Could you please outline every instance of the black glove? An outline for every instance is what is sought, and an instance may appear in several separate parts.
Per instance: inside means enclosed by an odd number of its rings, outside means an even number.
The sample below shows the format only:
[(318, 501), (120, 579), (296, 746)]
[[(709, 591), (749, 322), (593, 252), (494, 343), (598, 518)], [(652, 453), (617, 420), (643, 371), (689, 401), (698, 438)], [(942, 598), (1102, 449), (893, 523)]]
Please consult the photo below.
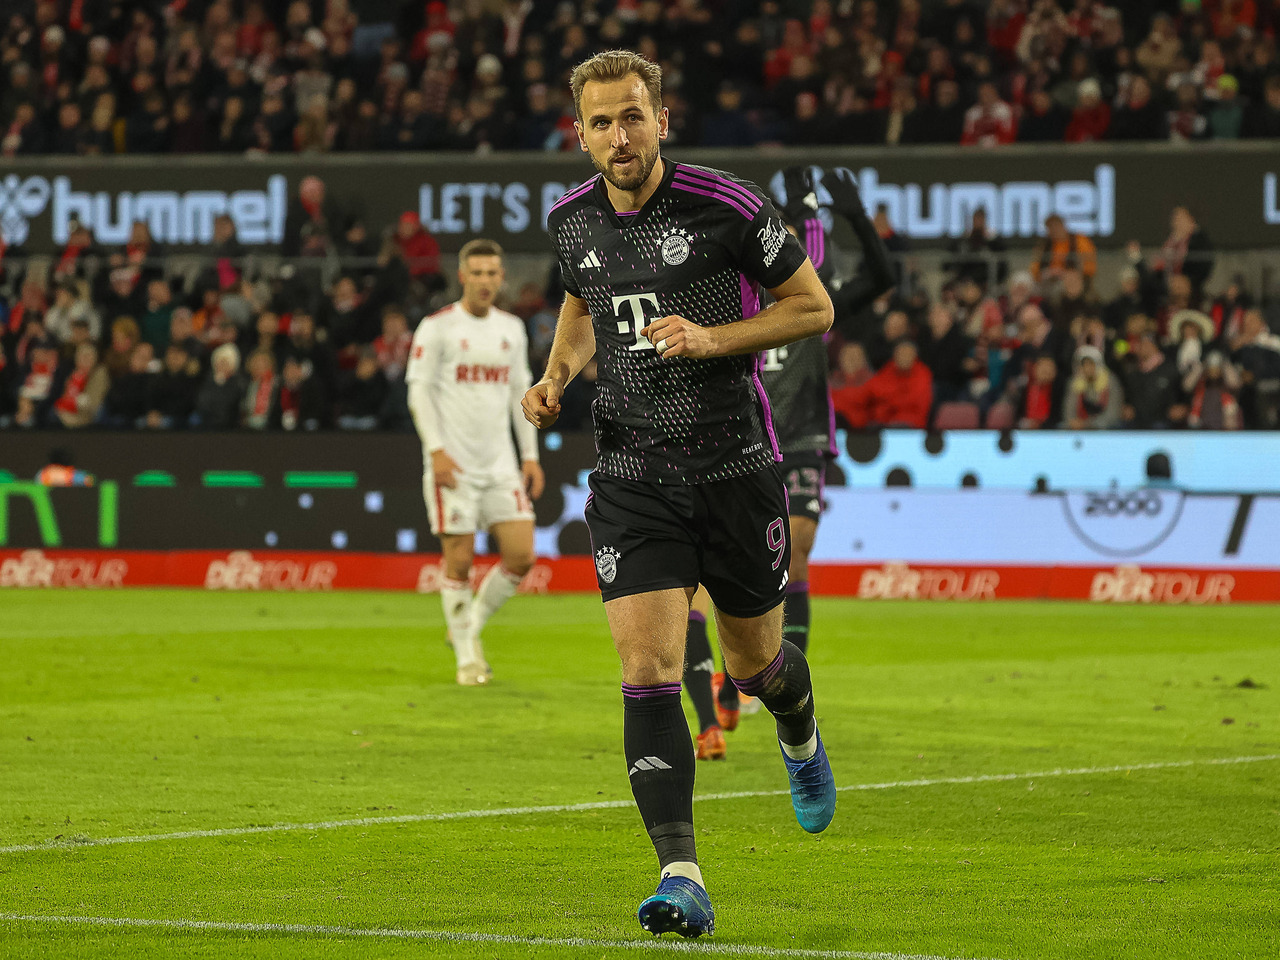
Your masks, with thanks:
[(795, 226), (815, 217), (818, 209), (818, 202), (811, 175), (811, 169), (807, 166), (791, 166), (783, 170), (783, 186), (785, 197), (783, 212), (787, 222)]
[(856, 182), (850, 172), (842, 167), (825, 172), (824, 184), (832, 199), (832, 210), (851, 221), (865, 216), (865, 211)]

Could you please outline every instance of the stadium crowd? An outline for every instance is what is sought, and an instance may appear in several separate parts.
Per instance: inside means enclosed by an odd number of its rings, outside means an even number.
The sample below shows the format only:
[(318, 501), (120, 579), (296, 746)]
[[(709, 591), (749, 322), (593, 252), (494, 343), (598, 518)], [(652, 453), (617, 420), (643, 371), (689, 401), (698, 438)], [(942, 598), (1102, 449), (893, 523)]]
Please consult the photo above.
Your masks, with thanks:
[[(219, 217), (213, 251), (199, 270), (179, 270), (139, 221), (125, 247), (100, 250), (81, 226), (46, 270), (0, 267), (0, 426), (147, 429), (410, 429), (403, 374), (416, 321), (448, 298), (438, 247), (414, 212), (406, 212), (376, 243), (361, 222), (342, 215), (317, 177), (304, 178), (283, 248), (296, 256), (267, 265), (245, 255), (228, 217)], [(903, 283), (857, 315), (839, 316), (829, 340), (835, 410), (848, 427), (1226, 429), (1280, 427), (1280, 341), (1239, 277), (1210, 289), (1215, 257), (1209, 239), (1186, 207), (1172, 211), (1169, 237), (1157, 252), (1130, 243), (1112, 297), (1099, 296), (1097, 252), (1087, 238), (1069, 233), (1056, 215), (1046, 222), (1046, 236), (1031, 253), (1008, 251), (977, 214), (966, 237), (953, 243), (939, 283), (917, 276), (910, 240), (892, 231), (881, 211), (876, 225), (898, 264)], [(500, 301), (528, 325), (531, 369), (545, 366), (562, 291), (555, 266), (546, 284), (524, 283)], [(561, 429), (589, 430), (594, 371), (590, 364), (566, 396)]]
[[(0, 126), (5, 154), (181, 151), (574, 148), (566, 70), (601, 46), (632, 45), (664, 62), (674, 138), (686, 144), (962, 142), (985, 146), (1016, 140), (1280, 135), (1280, 73), (1274, 52), (1280, 5), (1269, 0), (1103, 3), (1004, 0), (724, 2), (400, 3), (294, 2), (40, 0), (10, 17), (0, 41)], [(412, 211), (393, 224), (365, 224), (311, 176), (291, 200), (281, 260), (249, 255), (224, 215), (198, 270), (179, 265), (138, 222), (123, 247), (103, 250), (77, 225), (46, 271), (0, 248), (0, 425), (13, 427), (179, 429), (409, 429), (403, 374), (413, 327), (447, 296), (439, 246)], [(1213, 283), (1213, 247), (1189, 209), (1177, 208), (1160, 251), (1129, 245), (1121, 275), (1101, 278), (1094, 245), (1051, 217), (1032, 255), (1007, 250), (978, 214), (940, 276), (916, 276), (910, 238), (895, 234), (882, 211), (875, 220), (904, 282), (858, 316), (839, 317), (830, 344), (837, 415), (850, 427), (1280, 428), (1280, 341), (1237, 277)], [(562, 289), (554, 269), (548, 281), (508, 291), (507, 307), (527, 321), (533, 370), (543, 369)], [(564, 429), (590, 428), (591, 366), (565, 398)]]
[(575, 150), (567, 75), (573, 64), (606, 47), (634, 48), (663, 64), (673, 145), (964, 143), (984, 148), (1012, 142), (1236, 139), (1280, 136), (1280, 4), (1273, 0), (960, 0), (567, 0), (557, 3), (522, 0), (373, 0), (356, 4), (348, 0), (18, 0), (0, 35), (0, 151), (3, 155), (406, 150)]

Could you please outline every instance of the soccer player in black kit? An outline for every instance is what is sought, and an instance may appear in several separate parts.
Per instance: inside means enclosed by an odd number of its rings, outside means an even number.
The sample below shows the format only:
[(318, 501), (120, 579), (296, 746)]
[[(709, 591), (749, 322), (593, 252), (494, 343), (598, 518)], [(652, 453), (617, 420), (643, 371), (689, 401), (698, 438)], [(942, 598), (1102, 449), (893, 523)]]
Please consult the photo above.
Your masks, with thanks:
[[(598, 365), (597, 397), (593, 405), (598, 460), (585, 510), (607, 619), (622, 665), (625, 752), (633, 794), (659, 860), (661, 882), (637, 912), (644, 929), (693, 937), (714, 931), (714, 914), (697, 860), (691, 807), (696, 763), (680, 699), (686, 621), (692, 593), (703, 582), (714, 601), (727, 670), (740, 690), (759, 698), (774, 717), (797, 820), (810, 833), (824, 830), (835, 812), (836, 788), (816, 724), (809, 668), (802, 651), (782, 639), (782, 606), (790, 555), (786, 500), (767, 400), (758, 378), (759, 352), (827, 331), (832, 323), (831, 301), (803, 250), (759, 187), (721, 172), (661, 159), (659, 143), (667, 134), (668, 114), (661, 104), (661, 70), (630, 51), (609, 51), (581, 63), (571, 75), (580, 144), (601, 174), (570, 190), (550, 212), (548, 224), (567, 290), (545, 376), (524, 396), (525, 415), (540, 429), (555, 423), (564, 387), (595, 354)], [(759, 311), (759, 289), (768, 289), (776, 303)]]
[[(822, 511), (827, 464), (836, 456), (834, 412), (829, 391), (827, 346), (821, 335), (764, 352), (761, 378), (772, 406), (779, 445), (783, 456), (781, 471), (788, 493), (791, 556), (784, 608), (784, 636), (804, 652), (808, 651), (810, 616), (808, 563)], [(836, 279), (828, 249), (829, 241), (819, 210), (813, 167), (794, 166), (784, 169), (779, 199), (789, 231), (800, 239), (821, 280), (829, 289), (838, 323), (852, 317), (896, 284), (892, 259), (864, 207), (849, 170), (823, 170), (822, 183), (830, 198), (830, 210), (848, 221), (861, 246), (862, 262), (856, 275), (841, 283)], [(739, 700), (736, 686), (726, 683), (714, 689), (717, 719), (723, 729), (733, 731), (738, 724)], [(705, 638), (688, 659), (696, 662), (706, 644)]]

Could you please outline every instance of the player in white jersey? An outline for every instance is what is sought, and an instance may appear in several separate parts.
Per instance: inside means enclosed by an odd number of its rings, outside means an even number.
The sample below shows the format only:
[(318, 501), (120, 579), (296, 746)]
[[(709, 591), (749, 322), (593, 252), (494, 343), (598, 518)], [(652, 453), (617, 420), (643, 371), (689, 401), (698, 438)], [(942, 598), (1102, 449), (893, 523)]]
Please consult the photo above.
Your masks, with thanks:
[[(441, 595), (449, 638), (457, 659), (457, 683), (482, 686), (492, 678), (479, 636), (487, 619), (511, 596), (534, 562), (534, 516), (531, 500), (540, 497), (545, 481), (539, 462), (535, 427), (522, 416), (521, 400), (531, 381), (524, 324), (518, 317), (492, 306), (504, 280), (501, 247), (493, 241), (478, 238), (464, 245), (458, 257), (462, 299), (422, 320), (416, 331), (406, 373), (410, 409), (424, 448), (424, 493), (432, 531), (441, 540), (444, 564)], [(486, 529), (498, 544), (500, 559), (472, 594), (470, 583), (475, 533)]]

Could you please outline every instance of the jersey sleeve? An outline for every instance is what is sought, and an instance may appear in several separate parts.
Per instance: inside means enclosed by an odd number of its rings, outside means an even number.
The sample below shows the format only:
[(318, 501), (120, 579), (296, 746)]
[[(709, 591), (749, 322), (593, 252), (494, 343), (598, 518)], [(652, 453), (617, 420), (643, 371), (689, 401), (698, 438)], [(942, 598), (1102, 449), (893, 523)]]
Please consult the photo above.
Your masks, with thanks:
[(433, 369), (438, 362), (438, 350), (432, 350), (429, 341), (433, 321), (429, 316), (421, 320), (412, 338), (405, 374), (406, 383), (410, 383), (428, 380)]
[(740, 241), (739, 262), (743, 273), (766, 289), (775, 288), (789, 279), (806, 260), (806, 252), (797, 239), (786, 230), (782, 216), (770, 198), (756, 188), (752, 190), (762, 202), (759, 209), (745, 227)]
[(566, 292), (576, 297), (581, 298), (580, 287), (574, 274), (573, 266), (569, 258), (568, 253), (561, 241), (558, 234), (553, 234), (553, 244), (556, 249), (563, 284)]
[(439, 364), (441, 353), (438, 337), (432, 335), (439, 329), (435, 321), (428, 318), (422, 321), (415, 333), (406, 372), (406, 382), (408, 389), (408, 404), (411, 416), (425, 449), (430, 453), (444, 448), (440, 427), (441, 418), (430, 387)]

